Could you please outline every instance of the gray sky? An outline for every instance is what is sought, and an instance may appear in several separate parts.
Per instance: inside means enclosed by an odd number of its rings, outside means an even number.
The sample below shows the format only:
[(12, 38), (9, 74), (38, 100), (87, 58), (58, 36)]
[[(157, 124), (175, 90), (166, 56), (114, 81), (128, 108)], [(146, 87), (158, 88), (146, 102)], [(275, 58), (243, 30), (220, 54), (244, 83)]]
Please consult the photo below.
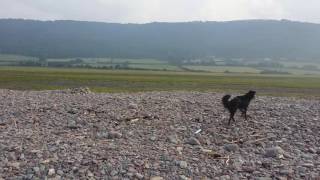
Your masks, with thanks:
[(164, 22), (197, 21), (223, 21), (245, 19), (286, 19), (320, 23), (320, 0), (0, 0), (0, 18), (21, 18), (30, 19), (53, 20), (59, 19), (78, 20), (95, 21), (114, 22), (129, 23)]

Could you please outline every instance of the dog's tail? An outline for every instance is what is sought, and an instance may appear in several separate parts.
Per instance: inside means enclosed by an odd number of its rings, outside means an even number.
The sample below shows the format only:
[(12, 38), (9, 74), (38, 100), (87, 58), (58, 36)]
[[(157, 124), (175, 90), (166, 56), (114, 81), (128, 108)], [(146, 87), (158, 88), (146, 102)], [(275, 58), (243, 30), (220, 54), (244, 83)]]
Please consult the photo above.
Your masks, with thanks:
[(229, 109), (229, 103), (230, 101), (229, 100), (231, 96), (229, 95), (225, 95), (224, 97), (223, 95), (222, 102), (223, 106), (228, 109)]

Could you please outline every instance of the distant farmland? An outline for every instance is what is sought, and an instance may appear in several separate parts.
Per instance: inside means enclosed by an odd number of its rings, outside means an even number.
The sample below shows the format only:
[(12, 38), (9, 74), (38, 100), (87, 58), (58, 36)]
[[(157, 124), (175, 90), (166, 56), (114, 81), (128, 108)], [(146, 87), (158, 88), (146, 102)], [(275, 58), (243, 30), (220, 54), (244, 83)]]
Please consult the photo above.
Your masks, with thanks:
[[(174, 64), (167, 61), (152, 59), (132, 59), (110, 58), (65, 58), (63, 59), (46, 59), (46, 66), (52, 67), (77, 68), (109, 69), (145, 70), (166, 71), (182, 71), (201, 72), (224, 73), (239, 73), (258, 74), (266, 72), (269, 74), (282, 74), (305, 75), (320, 75), (320, 63), (310, 62), (296, 62), (282, 61), (278, 63), (283, 65), (279, 68), (271, 67), (258, 67), (246, 64), (241, 66), (237, 65), (203, 65), (199, 64), (195, 65), (181, 64)], [(42, 66), (38, 58), (25, 56), (0, 54), (0, 66), (22, 66), (37, 67)], [(315, 69), (306, 69), (302, 67), (306, 67), (304, 66)]]

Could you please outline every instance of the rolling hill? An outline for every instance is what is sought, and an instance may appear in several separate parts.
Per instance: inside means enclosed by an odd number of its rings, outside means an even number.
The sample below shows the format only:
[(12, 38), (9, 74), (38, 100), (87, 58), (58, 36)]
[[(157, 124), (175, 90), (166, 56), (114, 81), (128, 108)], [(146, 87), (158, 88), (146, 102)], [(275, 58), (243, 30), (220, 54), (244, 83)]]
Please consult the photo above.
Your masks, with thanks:
[(178, 61), (185, 59), (191, 59), (212, 56), (223, 58), (269, 58), (278, 59), (282, 58), (295, 60), (320, 60), (320, 55), (319, 47), (320, 41), (320, 24), (296, 22), (285, 20), (280, 21), (272, 20), (251, 20), (220, 22), (202, 22), (168, 23), (128, 24), (103, 23), (99, 22), (69, 21), (64, 20), (54, 21), (44, 21), (13, 19), (0, 19), (0, 53), (7, 54), (16, 54), (29, 56), (53, 58), (84, 57), (103, 57), (126, 58), (151, 58)]

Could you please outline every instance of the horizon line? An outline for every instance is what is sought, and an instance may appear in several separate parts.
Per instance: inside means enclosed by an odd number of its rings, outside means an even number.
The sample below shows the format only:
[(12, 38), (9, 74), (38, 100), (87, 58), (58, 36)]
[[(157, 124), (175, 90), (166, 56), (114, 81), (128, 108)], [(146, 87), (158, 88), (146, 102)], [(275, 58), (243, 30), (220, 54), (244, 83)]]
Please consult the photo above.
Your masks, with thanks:
[(139, 23), (135, 22), (113, 22), (103, 21), (91, 20), (93, 21), (87, 20), (82, 20), (62, 19), (50, 19), (46, 20), (40, 19), (18, 18), (0, 18), (0, 20), (20, 20), (31, 21), (50, 22), (66, 21), (83, 22), (99, 23), (114, 24), (138, 24), (143, 25), (143, 24), (162, 23), (210, 23), (214, 22), (218, 23), (231, 22), (251, 21), (269, 21), (288, 22), (293, 22), (302, 23), (315, 24), (320, 25), (320, 23), (305, 21), (294, 20), (288, 19), (243, 19), (227, 20), (215, 21), (203, 20), (183, 21), (155, 21)]

